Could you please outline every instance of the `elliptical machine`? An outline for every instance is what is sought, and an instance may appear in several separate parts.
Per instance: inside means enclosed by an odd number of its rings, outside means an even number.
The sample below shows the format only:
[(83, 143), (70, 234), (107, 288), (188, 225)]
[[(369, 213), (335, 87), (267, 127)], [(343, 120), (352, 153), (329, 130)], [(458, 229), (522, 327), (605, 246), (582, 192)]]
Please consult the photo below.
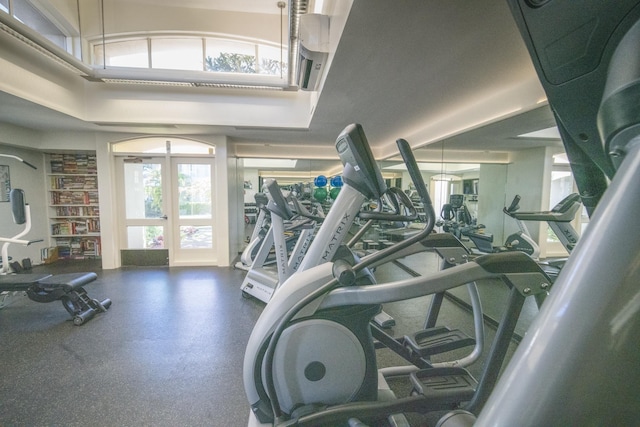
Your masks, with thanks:
[[(411, 176), (420, 191), (427, 214), (427, 223), (422, 231), (406, 240), (372, 254), (353, 265), (342, 259), (327, 262), (296, 273), (281, 286), (258, 320), (249, 340), (244, 361), (244, 384), (251, 410), (250, 425), (336, 425), (352, 417), (373, 417), (410, 411), (430, 411), (451, 408), (467, 402), (466, 408), (476, 411), (483, 405), (496, 380), (514, 330), (517, 318), (527, 296), (545, 294), (550, 282), (534, 261), (523, 253), (513, 252), (485, 257), (444, 270), (429, 277), (420, 277), (382, 284), (358, 284), (358, 277), (372, 266), (391, 261), (429, 236), (435, 223), (433, 207), (407, 142), (399, 139), (398, 144)], [(464, 369), (456, 365), (419, 367), (410, 366), (378, 372), (371, 323), (383, 303), (435, 294), (480, 279), (500, 279), (509, 287), (509, 302), (491, 347), (481, 378), (477, 381)], [(335, 203), (339, 206), (357, 199), (351, 209), (338, 211), (346, 223), (359, 207), (366, 194), (379, 193), (384, 184), (360, 126), (351, 124), (338, 138), (336, 147), (345, 166), (343, 176), (345, 184)], [(397, 399), (386, 385), (385, 374), (396, 375), (400, 373), (410, 374), (415, 387), (415, 396)], [(316, 239), (331, 239), (331, 233), (324, 234), (321, 229)]]

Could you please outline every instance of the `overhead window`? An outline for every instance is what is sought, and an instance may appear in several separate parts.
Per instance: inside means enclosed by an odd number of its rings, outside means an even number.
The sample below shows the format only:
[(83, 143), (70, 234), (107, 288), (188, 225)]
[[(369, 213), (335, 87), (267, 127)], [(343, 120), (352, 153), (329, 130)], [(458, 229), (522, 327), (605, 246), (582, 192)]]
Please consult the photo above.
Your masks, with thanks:
[[(83, 10), (81, 21), (80, 6), (86, 3), (74, 0), (0, 0), (0, 13), (7, 13), (20, 29), (23, 25), (27, 37), (83, 73), (93, 74), (85, 69), (87, 65), (96, 69), (94, 76), (106, 82), (139, 82), (198, 87), (244, 87), (279, 90), (285, 86), (289, 58), (288, 47), (284, 44), (282, 12), (280, 22), (280, 42), (268, 31), (264, 32), (264, 38), (249, 38), (239, 34), (201, 32), (178, 30), (151, 30), (105, 34), (104, 11), (94, 7), (99, 3), (93, 2)], [(78, 61), (72, 59), (65, 54), (72, 54)], [(165, 70), (147, 72), (141, 70)], [(182, 75), (175, 71), (186, 71)], [(81, 29), (88, 38), (83, 37)]]
[(211, 155), (215, 155), (215, 147), (195, 141), (186, 139), (159, 137), (149, 137), (125, 141), (114, 144), (112, 148), (114, 153), (138, 153), (151, 154), (155, 153), (160, 154), (190, 154)]
[(152, 37), (128, 38), (103, 42), (99, 39), (93, 43), (92, 54), (92, 66), (123, 67), (181, 70), (190, 70), (225, 73), (258, 74), (282, 76), (286, 73), (288, 56), (287, 50), (275, 45), (270, 45), (262, 42), (242, 41), (212, 37), (188, 36), (173, 37), (156, 35)]
[(160, 69), (189, 70), (203, 70), (202, 45), (202, 39), (198, 38), (155, 38), (151, 40), (151, 68)]
[(139, 39), (137, 40), (132, 40), (111, 42), (104, 45), (104, 50), (102, 44), (94, 45), (93, 65), (104, 67), (106, 59), (106, 66), (141, 68), (150, 68), (149, 62), (148, 43), (147, 39)]
[[(14, 18), (35, 31), (62, 49), (67, 51), (67, 35), (60, 30), (48, 17), (26, 0), (13, 0), (11, 9), (11, 13)], [(0, 3), (0, 9), (5, 12), (9, 12), (9, 0), (2, 0)]]
[(222, 72), (249, 73), (257, 73), (258, 65), (256, 60), (257, 56), (257, 52), (256, 45), (247, 43), (211, 38), (206, 38), (206, 45), (205, 60), (206, 62), (205, 71)]

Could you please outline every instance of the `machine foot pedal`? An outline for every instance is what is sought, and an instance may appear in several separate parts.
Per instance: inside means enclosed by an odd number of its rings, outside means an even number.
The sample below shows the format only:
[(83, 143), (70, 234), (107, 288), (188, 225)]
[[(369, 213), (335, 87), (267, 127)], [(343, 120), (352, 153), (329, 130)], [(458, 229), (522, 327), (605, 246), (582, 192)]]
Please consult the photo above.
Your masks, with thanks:
[(428, 401), (440, 404), (456, 404), (471, 400), (473, 397), (477, 386), (477, 382), (466, 369), (456, 367), (450, 367), (446, 368), (435, 368), (420, 370), (409, 375), (415, 392), (425, 396)]
[(396, 323), (394, 318), (382, 310), (381, 312), (374, 317), (373, 321), (382, 328), (389, 328), (394, 327)]
[(446, 352), (466, 347), (475, 345), (475, 340), (456, 328), (452, 330), (446, 327), (435, 327), (416, 332), (412, 335), (408, 335), (404, 336), (404, 345), (422, 357), (427, 357), (432, 355)]

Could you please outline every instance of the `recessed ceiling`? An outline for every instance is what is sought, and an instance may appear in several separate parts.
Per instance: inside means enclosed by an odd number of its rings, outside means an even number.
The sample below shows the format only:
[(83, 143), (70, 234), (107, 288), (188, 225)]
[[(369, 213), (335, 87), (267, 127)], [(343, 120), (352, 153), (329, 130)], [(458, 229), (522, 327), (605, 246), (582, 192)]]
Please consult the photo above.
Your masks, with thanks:
[[(180, 113), (186, 109), (175, 108), (175, 120), (143, 121), (130, 122), (92, 116), (90, 120), (84, 120), (0, 89), (0, 121), (40, 132), (75, 131), (169, 135), (227, 135), (231, 143), (248, 148), (243, 155), (272, 157), (276, 146), (298, 158), (321, 157), (335, 160), (333, 146), (337, 135), (348, 123), (357, 122), (362, 124), (377, 157), (387, 158), (395, 156), (395, 139), (405, 137), (418, 152), (436, 152), (440, 150), (476, 153), (505, 152), (543, 146), (561, 147), (558, 139), (517, 138), (516, 136), (554, 126), (554, 121), (527, 52), (504, 0), (488, 0), (483, 2), (422, 0), (408, 0), (400, 3), (383, 0), (354, 0), (340, 40), (332, 55), (332, 63), (314, 109), (308, 112), (310, 121), (307, 127), (287, 127), (270, 120), (267, 125), (239, 126), (216, 121), (216, 114), (209, 114), (208, 122), (195, 122)], [(142, 5), (179, 5), (186, 17), (199, 9), (236, 11), (249, 10), (256, 13), (279, 13), (276, 1), (171, 1), (131, 0)], [(150, 96), (165, 99), (168, 106), (183, 102), (184, 93), (170, 88), (156, 88), (137, 92), (121, 86), (122, 97)], [(247, 92), (202, 88), (189, 97), (204, 99), (210, 94), (228, 94), (233, 97), (247, 97)], [(326, 1), (325, 9), (337, 23), (337, 12), (346, 2)], [(270, 97), (264, 97), (265, 107), (270, 103)], [(239, 108), (237, 114), (247, 114)]]

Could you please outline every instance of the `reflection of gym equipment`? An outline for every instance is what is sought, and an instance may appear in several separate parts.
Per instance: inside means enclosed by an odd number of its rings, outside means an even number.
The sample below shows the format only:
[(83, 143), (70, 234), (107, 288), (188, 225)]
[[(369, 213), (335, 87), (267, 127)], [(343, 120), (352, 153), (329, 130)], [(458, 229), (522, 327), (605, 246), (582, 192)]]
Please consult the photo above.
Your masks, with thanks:
[(516, 220), (519, 231), (510, 235), (506, 238), (504, 246), (493, 246), (493, 234), (484, 232), (484, 225), (479, 225), (464, 231), (463, 234), (473, 242), (477, 250), (483, 253), (503, 252), (512, 250), (523, 252), (535, 259), (539, 259), (540, 249), (538, 245), (532, 238), (527, 226), (519, 219), (515, 216), (515, 212), (519, 209), (520, 196), (516, 194), (510, 206), (503, 208), (503, 212)]
[(0, 242), (4, 242), (2, 249), (2, 275), (0, 275), (0, 292), (2, 292), (1, 303), (5, 303), (10, 293), (25, 292), (30, 299), (36, 302), (47, 303), (60, 300), (65, 308), (72, 317), (75, 325), (81, 325), (95, 316), (98, 312), (105, 312), (111, 305), (111, 299), (100, 301), (89, 298), (83, 286), (97, 279), (97, 275), (93, 272), (87, 273), (76, 273), (56, 275), (44, 274), (9, 274), (8, 255), (8, 246), (12, 243), (28, 245), (42, 240), (25, 240), (21, 239), (31, 230), (31, 217), (29, 204), (25, 203), (24, 192), (19, 189), (13, 189), (10, 193), (13, 221), (18, 225), (25, 225), (21, 232), (10, 238), (0, 238)]
[[(317, 201), (321, 203), (325, 203), (328, 197), (332, 201), (336, 199), (338, 195), (343, 184), (341, 176), (337, 175), (332, 177), (328, 179), (323, 175), (318, 175), (314, 180), (314, 184), (315, 188), (313, 192), (313, 198)], [(330, 184), (329, 191), (327, 188), (327, 184)]]
[[(278, 287), (297, 270), (311, 242), (316, 225), (314, 220), (296, 215), (290, 208), (275, 179), (267, 185), (269, 199), (265, 207), (270, 212), (271, 224), (262, 241), (241, 286), (242, 294), (246, 296), (252, 296), (264, 302), (268, 302)], [(266, 268), (273, 249), (275, 250), (275, 255), (276, 270)], [(285, 231), (292, 232), (296, 233), (295, 245), (291, 249)], [(285, 220), (288, 224), (285, 230)]]
[[(264, 193), (255, 193), (254, 198), (256, 203), (257, 217), (254, 228), (251, 235), (247, 246), (243, 251), (239, 260), (234, 267), (241, 269), (248, 270), (251, 266), (256, 255), (259, 250), (264, 238), (267, 234), (270, 227), (270, 214), (267, 208), (268, 198)], [(272, 258), (270, 262), (274, 262)]]
[(570, 223), (574, 218), (581, 205), (578, 193), (573, 193), (561, 200), (550, 211), (524, 212), (519, 211), (520, 196), (516, 195), (509, 207), (503, 208), (503, 212), (515, 220), (518, 226), (519, 231), (508, 236), (503, 247), (496, 247), (492, 245), (493, 235), (479, 232), (475, 228), (464, 233), (476, 246), (478, 250), (485, 253), (498, 252), (509, 250), (521, 251), (538, 260), (541, 250), (538, 245), (532, 238), (528, 229), (523, 221), (545, 221), (558, 237), (566, 250), (570, 253), (580, 237)]
[(572, 193), (564, 198), (559, 202), (549, 211), (527, 212), (517, 211), (518, 195), (512, 204), (516, 203), (516, 209), (510, 210), (505, 208), (504, 212), (521, 223), (521, 221), (546, 221), (558, 238), (568, 252), (571, 253), (579, 238), (578, 234), (571, 224), (581, 206), (581, 199), (578, 193)]
[(448, 232), (452, 234), (459, 239), (470, 229), (474, 227), (473, 223), (474, 221), (468, 209), (464, 203), (464, 195), (460, 194), (451, 194), (449, 197), (449, 203), (443, 205), (440, 214), (442, 220), (436, 224), (443, 227), (443, 231)]
[[(574, 1), (553, 1), (509, 0), (509, 5), (524, 40), (556, 121), (583, 202), (591, 221), (570, 256), (548, 297), (480, 414), (451, 414), (439, 427), (536, 426), (636, 425), (640, 417), (640, 366), (637, 362), (640, 336), (639, 267), (640, 242), (635, 214), (640, 207), (640, 160), (638, 95), (640, 91), (640, 3), (636, 0), (604, 3), (598, 0)], [(578, 31), (576, 21), (587, 25)]]
[[(482, 406), (496, 380), (518, 317), (526, 296), (546, 292), (546, 278), (533, 260), (524, 254), (515, 252), (489, 256), (444, 270), (429, 278), (421, 277), (382, 284), (359, 284), (356, 278), (370, 267), (391, 261), (414, 245), (426, 239), (433, 229), (435, 216), (423, 181), (419, 186), (424, 204), (429, 211), (425, 228), (417, 235), (366, 257), (354, 265), (340, 260), (319, 265), (292, 276), (280, 289), (257, 322), (248, 344), (244, 365), (245, 390), (252, 407), (251, 426), (260, 423), (291, 425), (341, 425), (352, 417), (377, 417), (420, 409), (425, 412), (450, 408), (465, 402), (470, 402), (468, 407), (476, 409)], [(463, 368), (455, 364), (435, 368), (429, 363), (430, 349), (422, 346), (429, 336), (421, 333), (396, 343), (410, 349), (400, 353), (415, 365), (378, 372), (373, 337), (378, 338), (379, 330), (371, 330), (370, 322), (383, 303), (408, 299), (441, 292), (473, 281), (488, 278), (503, 280), (509, 288), (509, 300), (478, 384)], [(368, 149), (364, 135), (359, 127), (349, 127), (339, 136), (336, 146), (345, 164), (345, 192), (361, 202), (366, 193), (381, 193), (380, 172), (365, 154)], [(416, 395), (397, 400), (384, 381), (385, 375), (411, 374)], [(414, 182), (421, 181), (420, 173), (406, 141), (400, 140), (399, 147)], [(335, 203), (340, 207), (344, 201), (341, 194)], [(345, 216), (354, 213), (352, 208), (343, 212)]]

